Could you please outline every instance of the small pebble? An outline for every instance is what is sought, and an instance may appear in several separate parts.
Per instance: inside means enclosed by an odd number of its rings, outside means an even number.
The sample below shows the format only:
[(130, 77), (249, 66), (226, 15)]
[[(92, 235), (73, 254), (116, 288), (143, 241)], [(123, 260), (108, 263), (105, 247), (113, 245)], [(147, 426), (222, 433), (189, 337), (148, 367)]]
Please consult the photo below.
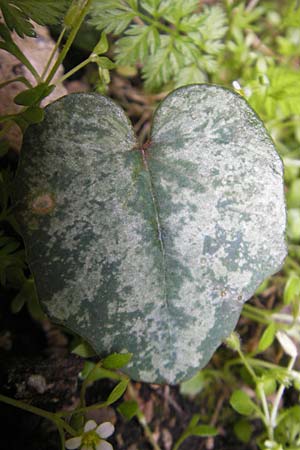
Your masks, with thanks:
[(28, 387), (32, 388), (33, 389), (40, 394), (43, 394), (47, 389), (47, 384), (46, 380), (43, 375), (37, 374), (32, 374), (28, 379), (27, 383)]

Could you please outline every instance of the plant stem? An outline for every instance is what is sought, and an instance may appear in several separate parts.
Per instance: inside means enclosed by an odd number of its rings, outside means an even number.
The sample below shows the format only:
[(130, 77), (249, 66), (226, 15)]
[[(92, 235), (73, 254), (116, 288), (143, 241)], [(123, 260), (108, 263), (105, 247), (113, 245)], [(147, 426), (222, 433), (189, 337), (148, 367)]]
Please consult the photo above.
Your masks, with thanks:
[(181, 436), (176, 442), (172, 450), (178, 450), (178, 449), (182, 443), (183, 443), (186, 438), (186, 436)]
[(75, 414), (79, 413), (83, 413), (94, 410), (103, 408), (107, 406), (107, 403), (105, 402), (101, 402), (103, 403), (98, 403), (91, 405), (83, 407), (77, 408), (75, 410), (69, 411), (61, 411), (57, 413), (56, 412), (56, 416), (61, 417), (66, 417)]
[(9, 122), (5, 122), (5, 124), (1, 130), (0, 131), (0, 138), (5, 135), (14, 123), (13, 121), (7, 121)]
[(0, 394), (0, 401), (15, 407), (29, 412), (49, 420), (53, 422), (58, 428), (64, 428), (70, 435), (76, 436), (76, 431), (55, 413), (51, 413), (40, 408), (28, 404), (18, 400), (13, 399), (4, 395)]
[(79, 70), (81, 69), (91, 62), (90, 56), (89, 58), (88, 58), (76, 66), (68, 72), (65, 74), (58, 80), (54, 83), (57, 85), (63, 82), (64, 81)]
[(238, 354), (239, 354), (240, 358), (248, 371), (252, 377), (255, 383), (258, 384), (259, 381), (257, 376), (249, 363), (247, 359), (241, 350), (237, 350)]
[[(153, 435), (146, 421), (144, 414), (139, 410), (139, 413), (137, 414), (137, 418), (144, 431), (145, 434), (152, 446), (154, 450), (161, 450), (161, 449), (156, 442), (153, 437)], [(137, 399), (135, 391), (131, 383), (129, 381), (127, 391), (131, 398), (137, 402)]]
[(287, 256), (285, 262), (285, 264), (288, 264), (295, 270), (299, 273), (300, 273), (300, 266), (294, 259), (289, 256)]
[(83, 409), (86, 405), (85, 399), (87, 387), (91, 381), (92, 376), (99, 367), (101, 366), (102, 360), (100, 360), (92, 369), (88, 375), (85, 379), (82, 384), (80, 395), (80, 404)]
[(268, 430), (268, 432), (270, 439), (273, 439), (272, 434), (273, 433), (270, 433), (269, 425), (270, 421), (270, 414), (266, 396), (265, 393), (265, 392), (261, 383), (259, 383), (258, 382), (257, 387), (260, 397), (262, 404), (264, 415), (265, 419), (264, 422)]
[[(270, 424), (273, 429), (276, 427), (277, 423), (277, 418), (279, 406), (285, 389), (285, 385), (282, 383), (280, 386), (274, 401), (270, 419)], [(296, 357), (292, 357), (287, 367), (287, 371), (291, 371), (295, 363), (296, 359)]]
[(58, 50), (63, 38), (66, 31), (66, 27), (63, 27), (63, 28), (54, 46), (47, 62), (41, 75), (43, 81), (47, 73), (55, 55)]
[(60, 438), (61, 448), (61, 450), (65, 450), (65, 439), (63, 429), (59, 426), (57, 426)]
[(9, 84), (13, 83), (18, 82), (25, 84), (28, 88), (31, 88), (32, 86), (30, 82), (24, 77), (22, 76), (20, 76), (15, 78), (7, 80), (0, 84), (0, 90)]
[(265, 316), (271, 315), (266, 312), (262, 311), (257, 308), (253, 307), (250, 305), (244, 305), (242, 312), (243, 316), (264, 324), (269, 324), (271, 320), (267, 317)]
[(76, 22), (74, 27), (72, 29), (62, 50), (45, 81), (49, 85), (59, 67), (65, 58), (75, 38), (84, 19), (91, 5), (92, 1), (93, 0), (87, 0), (85, 6), (83, 7), (81, 12)]
[[(279, 370), (281, 371), (284, 376), (287, 372), (287, 368), (259, 359), (253, 358), (248, 357), (247, 359), (251, 364), (253, 366), (260, 367), (268, 369), (274, 369), (278, 371)], [(226, 371), (233, 365), (238, 365), (243, 363), (240, 359), (233, 359), (226, 364)], [(298, 380), (299, 382), (300, 380), (300, 375), (297, 371), (293, 370), (290, 370), (290, 374), (293, 378)]]

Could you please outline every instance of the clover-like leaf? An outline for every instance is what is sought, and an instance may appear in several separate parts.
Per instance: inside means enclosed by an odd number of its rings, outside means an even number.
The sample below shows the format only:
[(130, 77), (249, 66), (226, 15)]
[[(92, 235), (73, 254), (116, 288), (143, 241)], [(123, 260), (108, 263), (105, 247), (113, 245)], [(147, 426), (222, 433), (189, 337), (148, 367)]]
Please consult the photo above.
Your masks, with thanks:
[(286, 253), (284, 237), (286, 216), (283, 194), (282, 163), (261, 121), (241, 96), (219, 86), (191, 85), (172, 92), (161, 104), (154, 115), (151, 140), (143, 149), (139, 149), (131, 126), (122, 110), (111, 100), (96, 94), (74, 94), (63, 98), (47, 107), (44, 122), (30, 127), (26, 134), (15, 187), (15, 202), (27, 249), (28, 260), (36, 281), (37, 290), (42, 304), (52, 319), (71, 328), (89, 342), (101, 357), (111, 353), (132, 353), (133, 357), (125, 370), (134, 379), (159, 383), (176, 383), (188, 378), (207, 363), (214, 351), (235, 326), (243, 304), (266, 277), (279, 270)]

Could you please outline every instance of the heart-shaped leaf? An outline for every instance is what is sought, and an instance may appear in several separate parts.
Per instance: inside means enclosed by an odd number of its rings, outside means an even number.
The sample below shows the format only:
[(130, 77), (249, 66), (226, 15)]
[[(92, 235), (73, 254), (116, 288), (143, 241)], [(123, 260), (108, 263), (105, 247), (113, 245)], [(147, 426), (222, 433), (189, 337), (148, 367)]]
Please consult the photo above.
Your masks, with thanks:
[(161, 104), (155, 113), (150, 144), (142, 149), (138, 148), (132, 128), (122, 110), (110, 99), (94, 94), (75, 94), (62, 98), (47, 108), (44, 123), (30, 127), (26, 134), (17, 178), (15, 198), (27, 250), (28, 260), (35, 278), (40, 301), (52, 319), (69, 327), (87, 340), (100, 355), (127, 352), (134, 354), (127, 371), (132, 378), (145, 381), (176, 383), (191, 376), (209, 360), (214, 350), (236, 325), (242, 305), (266, 277), (279, 270), (286, 253), (284, 237), (286, 219), (283, 193), (282, 164), (262, 123), (243, 98), (224, 88), (205, 85), (193, 85), (173, 91)]

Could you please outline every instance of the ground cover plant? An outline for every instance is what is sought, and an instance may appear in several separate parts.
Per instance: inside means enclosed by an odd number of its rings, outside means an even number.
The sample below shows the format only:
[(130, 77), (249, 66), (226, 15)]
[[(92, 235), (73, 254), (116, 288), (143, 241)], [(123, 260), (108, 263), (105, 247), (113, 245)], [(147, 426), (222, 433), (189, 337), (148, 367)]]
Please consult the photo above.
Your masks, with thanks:
[[(13, 100), (20, 108), (1, 115), (1, 197), (0, 278), (2, 287), (1, 304), (1, 420), (4, 425), (3, 444), (8, 448), (77, 448), (156, 449), (212, 448), (219, 449), (300, 449), (299, 406), (300, 372), (298, 367), (300, 279), (300, 183), (299, 178), (300, 100), (299, 68), (300, 6), (297, 1), (187, 1), (125, 0), (103, 1), (79, 0), (69, 1), (1, 0), (0, 48), (15, 57), (34, 78), (16, 72), (0, 83), (2, 93), (17, 82), (25, 87)], [(10, 133), (15, 124), (23, 134), (30, 125), (43, 122), (45, 114), (42, 102), (63, 83), (67, 89), (76, 78), (81, 90), (101, 92), (114, 99), (126, 112), (132, 122), (140, 144), (147, 148), (153, 111), (171, 90), (193, 83), (214, 83), (234, 90), (246, 100), (263, 121), (284, 163), (286, 188), (288, 255), (280, 272), (263, 282), (250, 301), (244, 305), (237, 329), (216, 352), (209, 364), (191, 379), (173, 387), (134, 383), (122, 370), (134, 356), (127, 353), (113, 354), (99, 360), (87, 343), (64, 327), (58, 328), (47, 320), (39, 304), (32, 275), (29, 270), (11, 197), (17, 155), (11, 150)], [(38, 73), (29, 56), (22, 51), (18, 39), (35, 40), (35, 23), (50, 28), (56, 43), (42, 73)], [(62, 62), (66, 73), (54, 78)], [(13, 429), (7, 429), (15, 414)]]

